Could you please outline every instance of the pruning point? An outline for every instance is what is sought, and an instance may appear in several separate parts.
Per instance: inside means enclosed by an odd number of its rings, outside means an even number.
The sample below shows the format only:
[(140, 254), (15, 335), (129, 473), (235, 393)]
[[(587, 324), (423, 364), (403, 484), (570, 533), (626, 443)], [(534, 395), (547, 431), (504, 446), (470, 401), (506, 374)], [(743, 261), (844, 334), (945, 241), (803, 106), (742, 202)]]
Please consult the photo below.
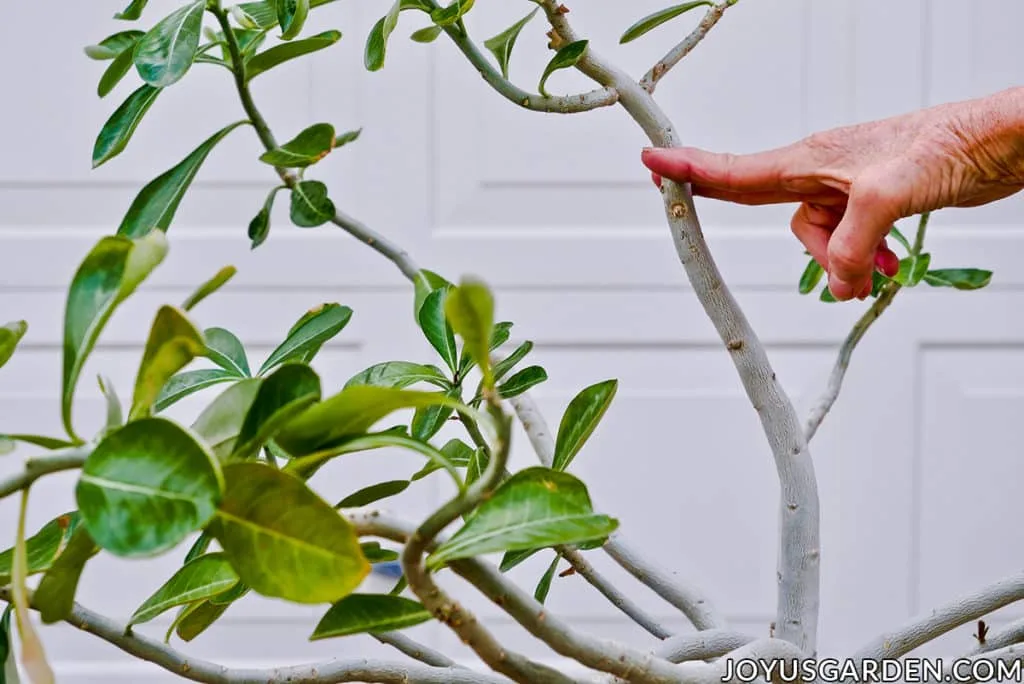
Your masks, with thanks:
[(727, 347), (730, 351), (740, 351), (743, 347), (743, 340), (733, 340), (728, 342)]
[(672, 216), (679, 219), (684, 218), (687, 214), (687, 210), (685, 206), (680, 203), (676, 203), (671, 206), (671, 212)]

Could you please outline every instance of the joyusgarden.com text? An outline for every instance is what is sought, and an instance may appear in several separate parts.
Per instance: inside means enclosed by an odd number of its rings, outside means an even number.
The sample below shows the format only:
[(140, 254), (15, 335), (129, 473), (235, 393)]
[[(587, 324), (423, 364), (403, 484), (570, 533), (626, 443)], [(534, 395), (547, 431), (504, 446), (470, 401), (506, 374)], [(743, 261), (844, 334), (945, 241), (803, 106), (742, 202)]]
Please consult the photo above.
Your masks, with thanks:
[(817, 660), (769, 659), (752, 659), (726, 659), (722, 682), (750, 682), (766, 680), (770, 682), (905, 682), (909, 684), (931, 682), (949, 682), (954, 684), (972, 682), (1024, 681), (1024, 661), (1019, 659), (1003, 661), (978, 658), (964, 658), (952, 660), (916, 658), (880, 660), (824, 659)]

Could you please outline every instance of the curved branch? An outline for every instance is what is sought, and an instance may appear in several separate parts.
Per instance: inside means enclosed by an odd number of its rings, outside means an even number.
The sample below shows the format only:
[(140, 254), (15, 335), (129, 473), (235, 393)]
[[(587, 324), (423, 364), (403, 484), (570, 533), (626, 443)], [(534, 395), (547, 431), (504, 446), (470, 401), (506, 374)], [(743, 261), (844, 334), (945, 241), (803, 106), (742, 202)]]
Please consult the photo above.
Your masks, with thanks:
[(81, 447), (74, 447), (57, 453), (35, 457), (26, 461), (24, 471), (7, 477), (0, 481), (0, 499), (27, 488), (40, 478), (53, 473), (81, 468), (92, 449), (92, 445), (85, 445)]
[(712, 5), (696, 28), (682, 41), (674, 47), (647, 72), (640, 82), (640, 86), (649, 93), (653, 93), (659, 81), (700, 43), (722, 17), (727, 9), (739, 0), (727, 0), (719, 4)]
[(983, 616), (1002, 607), (1024, 599), (1024, 572), (999, 581), (971, 594), (963, 596), (926, 615), (918, 617), (901, 627), (878, 637), (857, 651), (853, 657), (856, 661), (898, 658), (926, 643), (933, 640), (959, 626)]
[(417, 642), (400, 632), (385, 632), (371, 635), (379, 642), (392, 647), (409, 657), (434, 667), (466, 669), (460, 666), (454, 661), (443, 654), (437, 651)]
[(666, 640), (654, 650), (654, 654), (671, 662), (678, 663), (695, 660), (707, 660), (720, 657), (755, 641), (755, 638), (741, 633), (718, 629), (712, 629), (689, 634), (681, 634)]
[[(90, 610), (76, 603), (65, 621), (73, 627), (96, 636), (130, 655), (153, 664), (184, 679), (207, 684), (295, 684), (301, 682), (314, 682), (318, 684), (339, 684), (345, 682), (358, 682), (368, 684), (503, 684), (505, 680), (491, 675), (458, 668), (435, 668), (414, 664), (362, 659), (344, 661), (332, 660), (313, 664), (267, 669), (232, 669), (209, 661), (193, 658), (157, 640), (130, 631), (126, 626)], [(0, 599), (9, 601), (11, 597), (10, 588), (0, 588)]]

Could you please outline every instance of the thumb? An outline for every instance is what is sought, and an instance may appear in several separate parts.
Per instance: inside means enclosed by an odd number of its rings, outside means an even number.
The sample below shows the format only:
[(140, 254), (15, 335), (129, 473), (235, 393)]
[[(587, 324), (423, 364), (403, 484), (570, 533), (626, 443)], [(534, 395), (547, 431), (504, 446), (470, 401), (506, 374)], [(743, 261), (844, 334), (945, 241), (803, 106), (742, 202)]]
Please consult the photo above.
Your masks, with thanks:
[(863, 181), (854, 183), (851, 189), (846, 210), (840, 222), (829, 239), (828, 252), (829, 289), (837, 300), (847, 300), (857, 296), (871, 285), (878, 247), (894, 222), (901, 218), (899, 198), (888, 189), (884, 183), (868, 183)]

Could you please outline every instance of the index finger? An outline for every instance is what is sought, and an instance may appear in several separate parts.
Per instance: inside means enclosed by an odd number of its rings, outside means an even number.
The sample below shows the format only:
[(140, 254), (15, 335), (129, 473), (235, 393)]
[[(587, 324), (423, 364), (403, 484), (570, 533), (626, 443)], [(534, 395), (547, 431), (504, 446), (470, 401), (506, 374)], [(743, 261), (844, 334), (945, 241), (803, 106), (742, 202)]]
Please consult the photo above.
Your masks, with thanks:
[(735, 193), (789, 192), (791, 188), (786, 186), (785, 180), (796, 175), (802, 165), (794, 149), (790, 147), (750, 154), (713, 153), (697, 148), (683, 147), (679, 148), (647, 148), (642, 153), (642, 163), (654, 173), (680, 183), (689, 183)]

